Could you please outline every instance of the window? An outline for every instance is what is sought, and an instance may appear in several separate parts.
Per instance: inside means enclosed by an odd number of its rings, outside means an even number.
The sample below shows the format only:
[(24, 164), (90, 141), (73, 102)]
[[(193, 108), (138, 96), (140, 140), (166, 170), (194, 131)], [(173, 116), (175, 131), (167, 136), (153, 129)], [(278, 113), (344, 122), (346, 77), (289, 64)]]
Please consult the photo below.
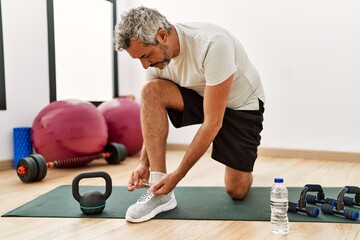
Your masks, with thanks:
[(50, 85), (50, 101), (69, 99), (79, 99), (93, 102), (95, 105), (118, 96), (117, 54), (113, 48), (113, 30), (116, 23), (116, 0), (47, 0), (48, 14), (49, 63)]

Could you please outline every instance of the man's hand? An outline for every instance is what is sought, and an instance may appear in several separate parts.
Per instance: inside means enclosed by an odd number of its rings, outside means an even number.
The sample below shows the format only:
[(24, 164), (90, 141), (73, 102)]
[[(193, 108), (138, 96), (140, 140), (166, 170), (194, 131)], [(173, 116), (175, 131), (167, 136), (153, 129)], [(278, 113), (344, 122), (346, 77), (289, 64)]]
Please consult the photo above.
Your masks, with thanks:
[(140, 161), (138, 165), (136, 168), (132, 173), (129, 180), (128, 185), (128, 191), (134, 191), (135, 189), (144, 187), (144, 183), (148, 183), (150, 175), (150, 171), (148, 166), (145, 164), (141, 162)]
[(169, 193), (175, 188), (178, 183), (182, 178), (177, 175), (173, 172), (174, 173), (166, 174), (156, 183), (150, 188), (151, 192), (155, 195), (164, 195)]

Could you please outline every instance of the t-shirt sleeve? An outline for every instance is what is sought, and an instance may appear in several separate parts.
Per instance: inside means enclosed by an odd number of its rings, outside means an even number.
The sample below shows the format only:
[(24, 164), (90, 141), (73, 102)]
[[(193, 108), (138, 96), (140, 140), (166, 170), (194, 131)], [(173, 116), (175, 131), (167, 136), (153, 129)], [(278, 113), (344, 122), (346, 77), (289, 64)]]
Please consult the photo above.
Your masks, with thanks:
[(236, 72), (237, 68), (235, 62), (235, 52), (234, 45), (231, 39), (225, 36), (216, 36), (210, 44), (204, 61), (204, 70), (206, 82), (206, 86), (213, 86), (221, 83), (224, 81), (234, 73)]

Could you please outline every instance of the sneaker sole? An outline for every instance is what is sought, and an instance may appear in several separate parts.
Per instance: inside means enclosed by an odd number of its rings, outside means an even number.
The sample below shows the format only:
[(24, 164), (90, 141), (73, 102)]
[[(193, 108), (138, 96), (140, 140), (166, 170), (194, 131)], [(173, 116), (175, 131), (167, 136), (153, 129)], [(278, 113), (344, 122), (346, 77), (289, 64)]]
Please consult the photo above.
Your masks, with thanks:
[(146, 215), (140, 218), (136, 219), (131, 218), (130, 216), (126, 216), (125, 219), (130, 222), (137, 223), (147, 221), (153, 218), (158, 214), (162, 212), (171, 210), (175, 208), (176, 208), (177, 204), (176, 198), (174, 197), (172, 197), (170, 201), (164, 204), (159, 206), (153, 210), (153, 211)]

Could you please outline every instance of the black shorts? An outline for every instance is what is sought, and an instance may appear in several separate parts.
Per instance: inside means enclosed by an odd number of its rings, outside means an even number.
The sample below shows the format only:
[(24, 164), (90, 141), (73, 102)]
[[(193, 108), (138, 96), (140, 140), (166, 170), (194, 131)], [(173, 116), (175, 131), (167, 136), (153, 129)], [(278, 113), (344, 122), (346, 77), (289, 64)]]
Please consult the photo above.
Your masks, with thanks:
[[(234, 110), (226, 107), (222, 127), (215, 138), (212, 145), (212, 153), (211, 157), (217, 161), (222, 163), (229, 167), (242, 171), (248, 172), (252, 172), (255, 161), (257, 157), (257, 149), (260, 144), (261, 137), (260, 134), (263, 128), (262, 124), (263, 120), (264, 107), (262, 101), (259, 100), (260, 110)], [(202, 123), (204, 119), (203, 112), (203, 97), (193, 90), (178, 86), (182, 95), (184, 103), (184, 111), (181, 112), (173, 109), (167, 109), (170, 120), (175, 127), (178, 128), (185, 126)]]

